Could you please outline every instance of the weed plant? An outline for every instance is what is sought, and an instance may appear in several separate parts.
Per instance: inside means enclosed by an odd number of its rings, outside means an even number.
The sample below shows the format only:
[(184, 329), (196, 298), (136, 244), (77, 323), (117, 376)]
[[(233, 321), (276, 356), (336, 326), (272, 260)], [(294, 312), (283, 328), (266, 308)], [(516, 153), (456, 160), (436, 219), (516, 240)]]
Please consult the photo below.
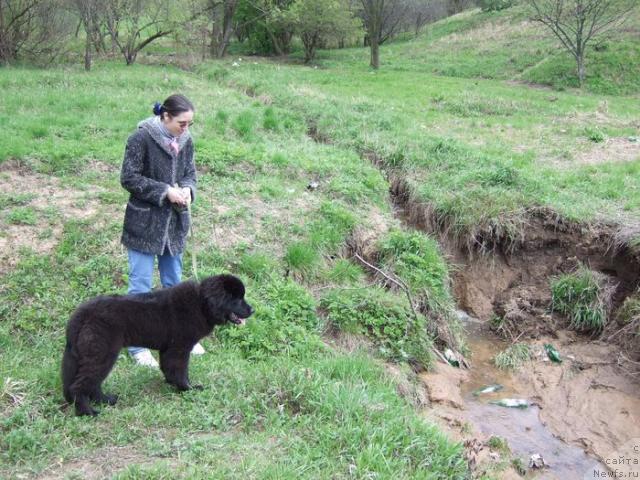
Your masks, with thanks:
[(494, 359), (494, 363), (498, 368), (508, 370), (515, 370), (531, 359), (531, 350), (528, 344), (519, 342), (509, 346), (503, 351), (497, 354)]
[(367, 289), (334, 290), (329, 292), (320, 300), (320, 307), (326, 314), (326, 320), (331, 327), (348, 332), (364, 335), (373, 340), (382, 356), (397, 361), (407, 361), (428, 369), (432, 361), (431, 351), (432, 342), (427, 333), (427, 326), (424, 316), (415, 317), (407, 305), (396, 297), (379, 288), (371, 287)]
[(552, 302), (552, 309), (568, 317), (570, 321), (570, 327), (579, 331), (590, 332), (598, 332), (602, 330), (607, 322), (608, 313), (611, 299), (611, 292), (602, 276), (582, 265), (576, 272), (559, 276), (551, 282)]

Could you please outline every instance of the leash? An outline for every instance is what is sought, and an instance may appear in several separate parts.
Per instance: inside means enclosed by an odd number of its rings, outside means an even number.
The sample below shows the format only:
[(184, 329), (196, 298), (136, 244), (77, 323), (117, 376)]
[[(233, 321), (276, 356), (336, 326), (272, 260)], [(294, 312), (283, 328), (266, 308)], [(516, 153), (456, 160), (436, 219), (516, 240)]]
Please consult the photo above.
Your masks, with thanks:
[[(193, 240), (193, 220), (191, 204), (190, 198), (187, 204), (187, 210), (189, 218), (189, 229), (187, 235), (187, 237), (191, 240), (192, 246), (190, 249), (191, 253), (192, 267), (192, 272), (194, 277), (197, 282), (199, 279), (197, 268), (197, 262), (195, 248), (195, 243)], [(174, 184), (174, 188), (179, 188), (178, 184)]]
[(197, 264), (195, 247), (195, 243), (193, 239), (193, 219), (191, 205), (190, 200), (187, 204), (188, 213), (190, 222), (189, 227), (188, 233), (188, 237), (191, 241), (191, 250), (192, 270), (195, 280), (199, 281), (197, 269)]

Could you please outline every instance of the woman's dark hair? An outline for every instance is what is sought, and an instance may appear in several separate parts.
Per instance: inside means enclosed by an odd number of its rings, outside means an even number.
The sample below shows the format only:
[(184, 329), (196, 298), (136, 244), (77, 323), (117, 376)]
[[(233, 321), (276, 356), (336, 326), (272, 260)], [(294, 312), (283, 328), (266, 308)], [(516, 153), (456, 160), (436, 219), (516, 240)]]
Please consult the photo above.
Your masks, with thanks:
[(173, 94), (165, 99), (163, 103), (156, 102), (153, 109), (153, 113), (156, 115), (161, 115), (166, 112), (173, 117), (179, 115), (184, 112), (190, 111), (195, 112), (195, 108), (189, 99), (183, 95), (179, 94)]

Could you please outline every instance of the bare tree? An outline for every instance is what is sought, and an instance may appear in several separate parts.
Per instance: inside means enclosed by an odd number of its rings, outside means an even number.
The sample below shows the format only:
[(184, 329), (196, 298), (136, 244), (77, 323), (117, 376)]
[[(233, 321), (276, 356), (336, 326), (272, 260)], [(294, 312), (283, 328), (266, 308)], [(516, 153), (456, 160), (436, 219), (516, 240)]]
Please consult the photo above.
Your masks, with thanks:
[(438, 2), (431, 0), (406, 0), (407, 4), (406, 21), (406, 25), (402, 28), (406, 31), (413, 31), (416, 37), (420, 33), (421, 29), (427, 24), (445, 16), (446, 14), (438, 16), (436, 6)]
[(586, 48), (589, 43), (595, 39), (613, 31), (625, 21), (629, 13), (637, 6), (637, 0), (526, 0), (534, 9), (533, 20), (542, 23), (556, 36), (575, 59), (577, 64), (577, 71), (580, 87), (582, 87), (586, 75), (585, 58)]
[(28, 27), (31, 21), (33, 14), (38, 3), (38, 0), (13, 1), (5, 0), (0, 0), (0, 63), (4, 64), (17, 59), (20, 45), (25, 39), (26, 34), (30, 29)]
[(233, 19), (238, 6), (239, 0), (210, 0), (210, 7), (211, 17), (213, 25), (211, 43), (211, 55), (217, 58), (221, 58), (225, 56), (231, 37), (234, 31), (234, 26)]
[(170, 2), (163, 0), (109, 0), (105, 2), (106, 24), (113, 43), (123, 55), (127, 65), (133, 64), (139, 52), (153, 41), (172, 33), (174, 23), (169, 21), (170, 14)]
[(375, 69), (379, 69), (379, 46), (394, 34), (402, 23), (409, 8), (409, 4), (402, 0), (360, 0), (362, 8), (362, 17), (366, 32), (371, 52), (370, 66)]
[(6, 64), (23, 57), (27, 57), (38, 62), (45, 63), (53, 60), (67, 48), (67, 44), (62, 41), (72, 30), (69, 16), (64, 14), (60, 0), (0, 0), (0, 64)]
[(73, 6), (80, 19), (85, 31), (85, 43), (84, 66), (86, 71), (90, 71), (92, 62), (92, 52), (94, 48), (97, 50), (101, 48), (103, 37), (101, 33), (100, 23), (101, 5), (100, 0), (73, 0)]

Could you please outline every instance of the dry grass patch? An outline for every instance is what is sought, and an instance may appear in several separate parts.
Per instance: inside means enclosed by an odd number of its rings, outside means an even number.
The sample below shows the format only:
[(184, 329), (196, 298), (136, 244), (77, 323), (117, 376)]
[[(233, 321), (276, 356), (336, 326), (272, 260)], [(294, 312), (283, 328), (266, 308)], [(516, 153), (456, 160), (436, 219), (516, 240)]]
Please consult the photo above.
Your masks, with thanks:
[[(19, 260), (18, 252), (24, 248), (42, 255), (51, 252), (59, 242), (65, 221), (72, 220), (84, 220), (95, 217), (101, 213), (106, 223), (121, 211), (101, 212), (102, 205), (86, 192), (63, 186), (57, 178), (33, 172), (16, 163), (8, 162), (0, 165), (0, 180), (4, 186), (0, 201), (3, 211), (0, 215), (0, 274), (6, 273), (14, 267)], [(90, 191), (95, 192), (98, 187), (92, 187)]]

